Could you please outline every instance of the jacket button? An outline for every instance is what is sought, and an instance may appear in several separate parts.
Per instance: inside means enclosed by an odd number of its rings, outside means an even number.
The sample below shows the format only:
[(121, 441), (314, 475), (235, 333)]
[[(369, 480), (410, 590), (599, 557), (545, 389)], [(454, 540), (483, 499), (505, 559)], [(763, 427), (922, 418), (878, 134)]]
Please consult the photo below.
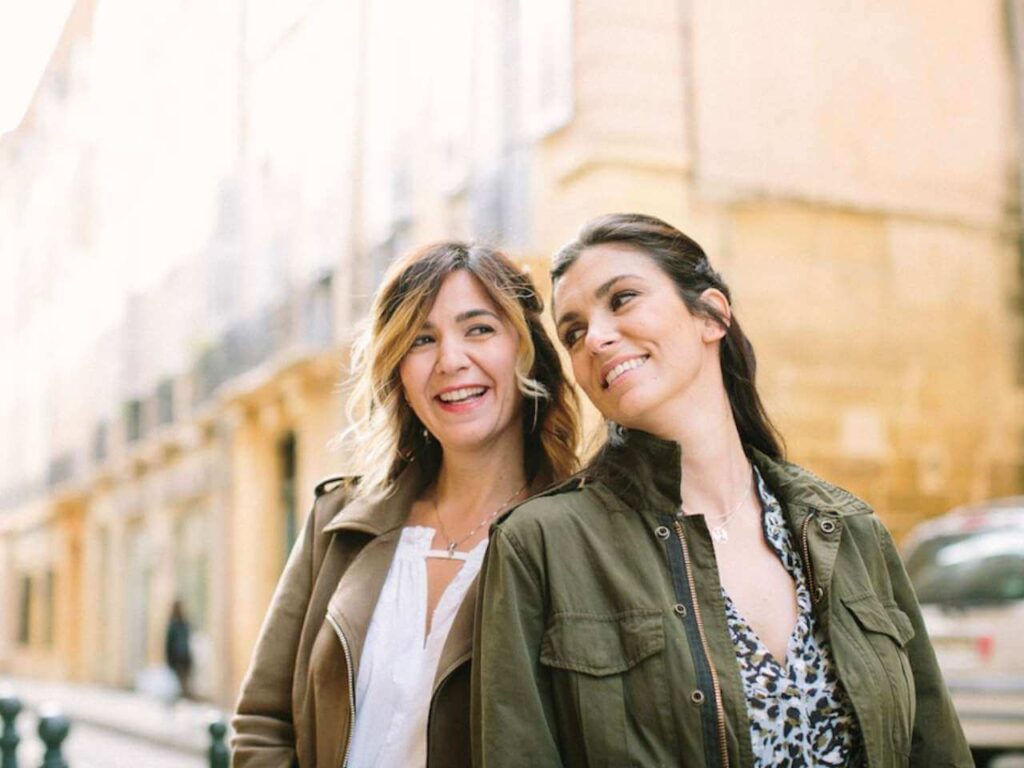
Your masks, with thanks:
[(664, 526), (660, 526), (655, 529), (655, 533), (658, 538), (664, 540), (669, 538), (670, 532), (668, 528)]
[(679, 616), (684, 617), (687, 615), (687, 610), (685, 605), (676, 603), (673, 607), (674, 612)]
[(703, 691), (699, 690), (696, 690), (691, 693), (691, 701), (695, 704), (700, 705), (704, 702), (705, 698)]
[(822, 587), (819, 586), (814, 589), (814, 602), (817, 603), (821, 601), (824, 596), (824, 591)]
[(833, 520), (825, 518), (819, 521), (819, 526), (821, 531), (826, 534), (832, 534), (837, 528), (837, 524)]

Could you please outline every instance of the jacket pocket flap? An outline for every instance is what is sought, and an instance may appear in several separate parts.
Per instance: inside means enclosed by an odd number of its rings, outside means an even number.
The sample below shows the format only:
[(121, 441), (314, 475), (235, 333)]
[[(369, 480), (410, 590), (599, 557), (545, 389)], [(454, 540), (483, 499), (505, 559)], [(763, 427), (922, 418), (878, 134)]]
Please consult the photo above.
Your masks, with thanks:
[(663, 650), (665, 642), (661, 611), (649, 610), (606, 615), (567, 613), (555, 615), (545, 633), (541, 647), (540, 662), (546, 666), (600, 676), (619, 674), (634, 666), (641, 661)]
[(904, 611), (894, 604), (884, 606), (873, 593), (857, 597), (851, 598), (843, 598), (843, 602), (851, 612), (862, 628), (867, 631), (889, 635), (901, 648), (914, 637), (915, 631), (909, 618)]

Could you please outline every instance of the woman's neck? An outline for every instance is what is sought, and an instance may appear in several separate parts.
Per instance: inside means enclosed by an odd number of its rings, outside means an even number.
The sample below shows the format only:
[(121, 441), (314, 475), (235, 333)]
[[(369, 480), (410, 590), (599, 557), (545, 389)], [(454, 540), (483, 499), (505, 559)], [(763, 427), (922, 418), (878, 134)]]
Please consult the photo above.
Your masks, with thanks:
[(700, 512), (714, 517), (726, 514), (734, 507), (740, 495), (749, 489), (751, 471), (725, 391), (721, 389), (721, 396), (692, 408), (683, 408), (670, 420), (674, 427), (663, 435), (681, 445), (681, 472), (680, 491), (686, 513)]
[(522, 440), (518, 439), (514, 445), (508, 444), (466, 453), (445, 451), (436, 481), (436, 499), (438, 506), (455, 511), (463, 511), (469, 517), (475, 516), (481, 509), (492, 508), (497, 509), (526, 485)]

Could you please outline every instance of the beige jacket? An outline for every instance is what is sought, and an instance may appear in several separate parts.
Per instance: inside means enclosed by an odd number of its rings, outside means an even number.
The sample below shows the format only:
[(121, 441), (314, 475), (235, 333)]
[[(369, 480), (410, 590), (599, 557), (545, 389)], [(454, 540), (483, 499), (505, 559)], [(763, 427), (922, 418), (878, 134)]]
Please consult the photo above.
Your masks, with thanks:
[[(338, 478), (322, 483), (302, 535), (294, 547), (273, 598), (243, 684), (235, 713), (232, 764), (237, 768), (338, 768), (345, 765), (353, 725), (354, 691), (366, 633), (405, 520), (422, 482), (412, 467), (400, 478), (395, 492), (386, 498), (353, 499), (352, 483)], [(469, 765), (469, 689), (476, 583), (472, 584), (455, 619), (441, 657), (431, 699), (427, 741), (428, 768)]]

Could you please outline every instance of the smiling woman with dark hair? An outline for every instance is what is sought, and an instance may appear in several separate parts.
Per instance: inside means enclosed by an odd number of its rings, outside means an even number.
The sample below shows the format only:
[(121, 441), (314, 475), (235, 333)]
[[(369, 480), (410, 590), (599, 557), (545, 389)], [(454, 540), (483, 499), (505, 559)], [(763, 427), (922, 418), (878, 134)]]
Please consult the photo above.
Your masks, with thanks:
[(555, 323), (579, 385), (609, 423), (609, 439), (584, 472), (562, 486), (525, 503), (496, 525), (481, 576), (474, 682), (474, 757), (476, 766), (881, 766), (969, 766), (973, 764), (922, 623), (916, 599), (890, 536), (865, 502), (788, 462), (755, 387), (755, 355), (733, 312), (729, 290), (698, 244), (663, 221), (634, 213), (594, 219), (555, 257), (553, 266)]
[(486, 247), (449, 241), (410, 254), (391, 266), (373, 305), (371, 322), (352, 355), (355, 386), (350, 402), (353, 427), (344, 435), (366, 472), (359, 478), (334, 478), (317, 487), (317, 500), (284, 571), (263, 628), (236, 708), (234, 766), (389, 768), (463, 766), (469, 764), (469, 688), (476, 575), (487, 545), (489, 524), (506, 507), (574, 471), (577, 434), (576, 402), (541, 322), (542, 304), (529, 278), (501, 253)]

